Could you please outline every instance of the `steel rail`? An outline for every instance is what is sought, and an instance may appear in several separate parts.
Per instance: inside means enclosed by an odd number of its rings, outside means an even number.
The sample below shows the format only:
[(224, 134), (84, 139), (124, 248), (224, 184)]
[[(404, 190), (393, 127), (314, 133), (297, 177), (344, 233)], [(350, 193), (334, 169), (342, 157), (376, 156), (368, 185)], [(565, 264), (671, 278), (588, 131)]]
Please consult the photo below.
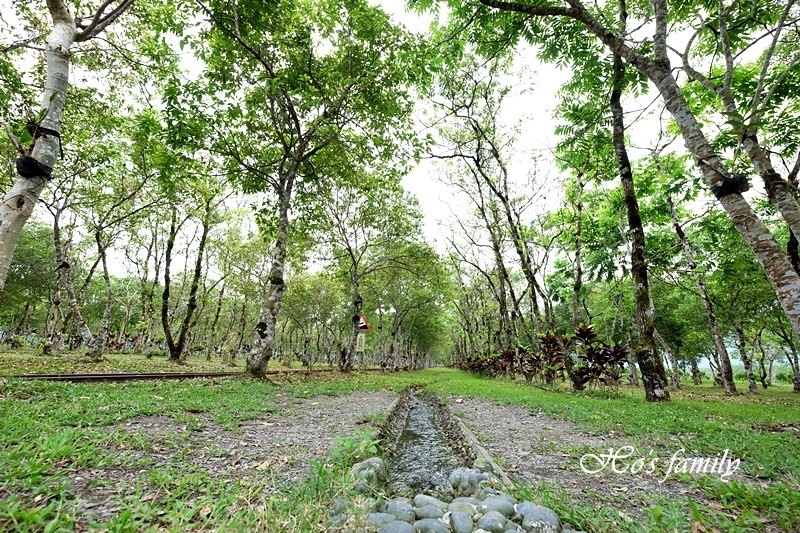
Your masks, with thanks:
[[(242, 371), (232, 372), (148, 372), (137, 373), (127, 372), (83, 374), (28, 374), (0, 376), (0, 378), (9, 378), (29, 380), (64, 381), (69, 382), (113, 382), (143, 380), (168, 380), (214, 378), (219, 377), (243, 377), (247, 374)], [(264, 372), (265, 375), (299, 374), (310, 375), (320, 373), (335, 372), (339, 369), (335, 367), (320, 367), (309, 372), (306, 368), (269, 370)], [(361, 371), (380, 371), (375, 368), (368, 368)]]

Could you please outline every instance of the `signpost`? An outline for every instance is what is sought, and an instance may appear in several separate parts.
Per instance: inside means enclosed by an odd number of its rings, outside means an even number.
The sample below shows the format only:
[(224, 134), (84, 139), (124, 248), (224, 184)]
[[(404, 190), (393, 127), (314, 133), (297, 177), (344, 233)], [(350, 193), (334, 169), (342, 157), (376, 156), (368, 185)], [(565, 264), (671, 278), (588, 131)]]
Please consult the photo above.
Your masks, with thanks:
[(363, 332), (359, 332), (357, 335), (355, 347), (355, 352), (363, 353), (365, 350), (365, 340), (366, 334)]

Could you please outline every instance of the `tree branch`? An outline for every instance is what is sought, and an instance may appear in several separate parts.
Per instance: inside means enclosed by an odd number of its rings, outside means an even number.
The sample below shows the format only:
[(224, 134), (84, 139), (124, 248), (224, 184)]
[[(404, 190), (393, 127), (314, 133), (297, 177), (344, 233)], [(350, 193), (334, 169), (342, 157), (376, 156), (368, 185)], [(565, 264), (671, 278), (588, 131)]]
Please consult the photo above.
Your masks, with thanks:
[(109, 25), (125, 12), (134, 2), (134, 0), (121, 0), (120, 4), (104, 17), (103, 14), (106, 8), (117, 0), (105, 0), (98, 9), (92, 19), (89, 25), (85, 27), (82, 31), (77, 33), (75, 37), (75, 42), (80, 42), (87, 41), (101, 32)]

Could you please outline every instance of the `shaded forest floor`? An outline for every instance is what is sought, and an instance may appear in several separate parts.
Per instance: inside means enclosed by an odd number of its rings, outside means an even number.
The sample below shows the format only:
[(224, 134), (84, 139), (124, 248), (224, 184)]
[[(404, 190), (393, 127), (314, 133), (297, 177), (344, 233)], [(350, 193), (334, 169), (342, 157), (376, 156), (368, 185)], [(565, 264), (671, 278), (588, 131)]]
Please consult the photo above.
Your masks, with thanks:
[[(483, 379), (455, 370), (436, 369), (415, 373), (300, 376), (286, 376), (282, 384), (235, 379), (93, 384), (26, 382), (11, 379), (0, 390), (0, 531), (106, 530), (111, 531), (323, 531), (331, 501), (346, 490), (345, 466), (363, 452), (365, 430), (381, 423), (396, 393), (410, 385), (421, 385), (444, 398), (517, 482), (518, 495), (552, 507), (565, 521), (588, 532), (647, 531), (800, 531), (800, 439), (795, 431), (765, 431), (800, 422), (800, 397), (783, 387), (756, 394), (727, 397), (711, 387), (687, 387), (668, 405), (644, 404), (641, 391), (568, 393), (547, 390), (517, 382)], [(593, 476), (580, 471), (580, 458), (587, 453), (598, 454), (630, 444), (642, 456), (651, 451), (663, 461), (655, 474), (615, 474), (608, 468)], [(728, 484), (717, 475), (673, 474), (661, 485), (670, 457), (682, 447), (688, 456), (718, 457), (724, 450), (743, 462)]]

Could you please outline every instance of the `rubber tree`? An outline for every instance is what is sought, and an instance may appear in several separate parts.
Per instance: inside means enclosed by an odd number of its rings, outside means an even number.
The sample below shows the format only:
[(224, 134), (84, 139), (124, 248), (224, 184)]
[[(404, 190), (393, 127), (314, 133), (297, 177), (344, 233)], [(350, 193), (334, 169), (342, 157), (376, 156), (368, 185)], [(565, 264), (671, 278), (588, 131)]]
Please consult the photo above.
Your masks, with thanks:
[(671, 196), (668, 195), (666, 200), (672, 215), (674, 228), (683, 248), (688, 268), (695, 279), (699, 294), (705, 308), (708, 321), (720, 365), (720, 374), (724, 390), (730, 394), (736, 394), (736, 389), (730, 359), (720, 325), (715, 312), (713, 303), (708, 293), (704, 279), (698, 269), (694, 251), (691, 246), (678, 217), (678, 213)]
[[(689, 3), (671, 6), (664, 0), (652, 0), (650, 12), (643, 14), (655, 23), (652, 38), (641, 40), (642, 47), (631, 43), (611, 26), (607, 25), (599, 12), (592, 12), (582, 0), (567, 0), (566, 4), (550, 2), (533, 4), (495, 0), (479, 0), (486, 9), (477, 11), (458, 2), (451, 2), (453, 23), (460, 26), (468, 20), (477, 21), (471, 26), (483, 32), (488, 26), (496, 31), (505, 30), (508, 37), (499, 42), (512, 43), (523, 37), (532, 42), (545, 44), (552, 59), (563, 58), (572, 52), (580, 55), (581, 49), (567, 46), (559, 36), (581, 34), (598, 40), (612, 52), (617, 54), (655, 86), (667, 110), (676, 122), (687, 149), (692, 155), (706, 183), (762, 266), (795, 333), (800, 333), (800, 276), (793, 270), (790, 260), (773, 235), (742, 194), (748, 187), (745, 181), (734, 175), (719, 152), (712, 146), (674, 75), (669, 55), (668, 37), (671, 21), (685, 24), (699, 10), (709, 23), (713, 19), (724, 19), (726, 32), (734, 15), (745, 13), (767, 13), (767, 28), (764, 32), (779, 44), (777, 28), (786, 17), (772, 9), (774, 5), (766, 1), (757, 9), (734, 2), (727, 8), (704, 14), (705, 6)], [(752, 142), (758, 129), (758, 121), (748, 120), (744, 117), (733, 125), (750, 144), (746, 148), (754, 169), (766, 180), (772, 196), (792, 230), (797, 223), (795, 214), (796, 200), (786, 198), (789, 192), (782, 178), (766, 165), (760, 146)], [(732, 39), (728, 39), (724, 56), (730, 68), (726, 69), (725, 79), (734, 75)], [(765, 81), (774, 70), (770, 55), (763, 62)], [(723, 29), (712, 24), (708, 32), (724, 40)], [(776, 75), (770, 78), (774, 87), (784, 82), (787, 76)], [(769, 92), (765, 84), (759, 84), (758, 92), (765, 100)], [(519, 15), (509, 17), (496, 17), (497, 10)], [(751, 18), (745, 20), (753, 27), (766, 22)], [(741, 48), (747, 48), (748, 44), (742, 38), (738, 42)], [(698, 33), (703, 32), (708, 24), (698, 24)], [(788, 2), (786, 12), (791, 13), (792, 2)]]
[[(675, 360), (655, 329), (654, 315), (655, 311), (650, 291), (645, 231), (634, 179), (634, 169), (628, 155), (622, 98), (623, 93), (630, 90), (637, 77), (627, 74), (622, 58), (616, 54), (609, 54), (595, 44), (587, 44), (583, 50), (584, 56), (592, 58), (585, 69), (573, 58), (574, 73), (570, 81), (560, 90), (561, 102), (556, 112), (564, 122), (556, 131), (563, 136), (556, 152), (560, 165), (580, 175), (587, 171), (596, 179), (619, 179), (625, 223), (620, 224), (622, 242), (610, 247), (598, 247), (595, 240), (599, 232), (590, 230), (587, 238), (600, 253), (587, 256), (589, 267), (597, 263), (597, 254), (607, 273), (616, 272), (619, 263), (612, 259), (619, 254), (612, 250), (628, 249), (630, 272), (633, 291), (634, 311), (638, 334), (634, 352), (642, 377), (647, 401), (663, 401), (669, 399), (666, 375), (660, 350)], [(620, 6), (620, 19), (616, 31), (623, 33), (626, 25), (625, 4)], [(582, 269), (580, 253), (576, 250), (575, 281), (578, 286)], [(582, 226), (576, 223), (569, 230), (577, 239), (582, 232)], [(573, 317), (576, 313), (578, 292), (573, 288)], [(607, 167), (605, 161), (611, 157), (616, 163), (615, 172)], [(678, 381), (674, 372), (672, 381), (678, 386)], [(611, 126), (610, 136), (608, 130), (609, 114)], [(610, 235), (599, 235), (605, 241)]]
[[(625, 141), (624, 111), (621, 102), (621, 98), (625, 80), (625, 68), (621, 56), (615, 53), (613, 57), (613, 73), (610, 103), (612, 118), (612, 135), (614, 148), (626, 209), (631, 242), (631, 268), (636, 319), (638, 327), (638, 343), (636, 349), (636, 356), (639, 367), (647, 401), (666, 401), (670, 399), (666, 374), (661, 356), (656, 348), (657, 336), (654, 321), (655, 311), (650, 291), (648, 272), (645, 256), (646, 248), (645, 235), (634, 184), (632, 168)], [(620, 33), (624, 32), (626, 24), (626, 12), (623, 0), (620, 2)], [(676, 377), (674, 385), (679, 386), (679, 382)]]
[(407, 253), (407, 245), (421, 230), (421, 217), (414, 200), (404, 193), (399, 182), (400, 176), (392, 172), (375, 172), (371, 173), (358, 173), (358, 178), (351, 182), (358, 185), (347, 187), (338, 187), (326, 194), (324, 202), (325, 223), (321, 227), (320, 241), (327, 237), (331, 245), (331, 263), (340, 265), (352, 289), (353, 315), (351, 332), (339, 364), (341, 371), (352, 370), (356, 338), (359, 332), (359, 322), (364, 301), (361, 292), (361, 284), (371, 276), (380, 271), (396, 271), (405, 268), (410, 259)]
[[(412, 36), (391, 23), (387, 14), (363, 1), (319, 0), (297, 0), (284, 3), (278, 11), (269, 4), (253, 1), (232, 4), (226, 1), (198, 2), (203, 15), (212, 22), (202, 36), (211, 44), (201, 46), (212, 91), (229, 95), (236, 103), (220, 101), (213, 109), (220, 135), (217, 149), (231, 159), (236, 168), (230, 172), (248, 192), (269, 192), (271, 198), (260, 214), (274, 240), (268, 290), (248, 358), (248, 373), (261, 377), (273, 353), (276, 323), (286, 285), (284, 280), (290, 236), (290, 211), (314, 210), (314, 183), (337, 179), (337, 175), (326, 172), (326, 158), (348, 157), (374, 163), (393, 156), (399, 140), (408, 137), (403, 129), (412, 109), (407, 81), (421, 71), (414, 66), (417, 47)], [(241, 131), (258, 133), (243, 137)]]
[[(471, 203), (483, 206), (484, 213), (480, 215), (486, 222), (487, 227), (497, 227), (492, 215), (499, 214), (502, 221), (500, 228), (509, 235), (523, 274), (528, 284), (527, 293), (531, 311), (532, 330), (537, 331), (545, 326), (554, 328), (551, 302), (537, 277), (541, 267), (532, 248), (526, 226), (521, 222), (523, 201), (513, 192), (517, 185), (508, 167), (517, 132), (504, 130), (500, 118), (500, 109), (509, 89), (497, 82), (504, 68), (502, 61), (494, 61), (484, 70), (476, 58), (465, 55), (464, 59), (439, 76), (438, 93), (434, 98), (434, 103), (444, 118), (439, 123), (440, 147), (433, 157), (443, 160), (455, 160), (461, 163), (469, 188), (458, 186), (471, 197)], [(508, 276), (503, 275), (500, 281), (506, 286)], [(493, 235), (493, 241), (497, 241), (500, 235)], [(540, 309), (540, 298), (544, 309)]]
[(80, 18), (73, 17), (65, 0), (47, 0), (46, 4), (52, 21), (52, 29), (46, 44), (47, 76), (39, 112), (27, 131), (27, 137), (18, 138), (7, 128), (8, 133), (19, 154), (16, 161), (17, 178), (0, 205), (0, 292), (4, 289), (7, 275), (20, 232), (30, 217), (47, 182), (52, 178), (52, 174), (61, 153), (61, 132), (70, 74), (70, 52), (73, 45), (94, 38), (118, 18), (133, 4), (134, 0), (105, 0), (91, 16)]

